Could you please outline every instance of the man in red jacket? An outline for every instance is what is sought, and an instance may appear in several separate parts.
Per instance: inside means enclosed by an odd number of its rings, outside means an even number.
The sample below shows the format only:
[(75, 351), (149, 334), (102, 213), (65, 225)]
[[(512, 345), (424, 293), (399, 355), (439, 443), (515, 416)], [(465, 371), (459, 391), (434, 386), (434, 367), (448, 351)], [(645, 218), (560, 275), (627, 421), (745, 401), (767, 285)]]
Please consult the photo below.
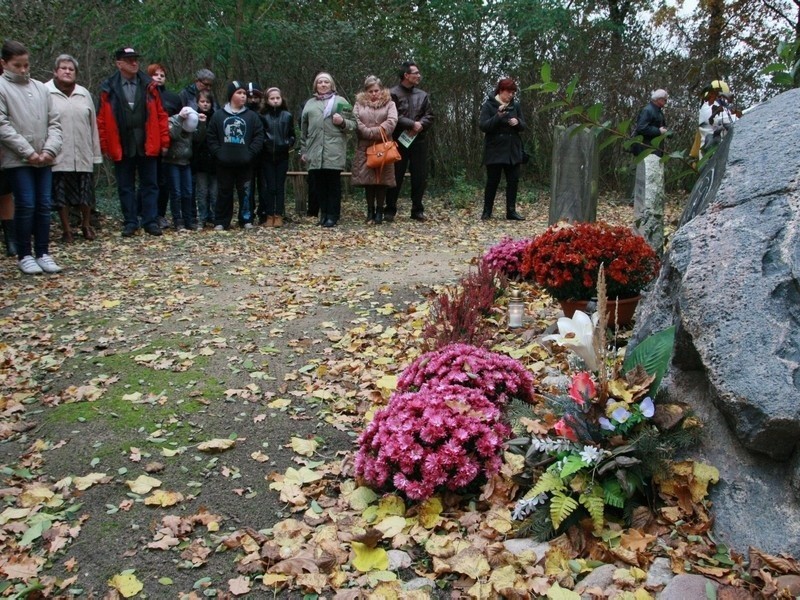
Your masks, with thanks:
[[(166, 153), (169, 147), (168, 117), (162, 106), (159, 92), (154, 82), (143, 72), (139, 70), (138, 53), (130, 46), (115, 51), (117, 72), (101, 83), (97, 113), (97, 117), (102, 153), (114, 162), (119, 197), (124, 220), (123, 237), (133, 236), (141, 223), (146, 233), (157, 236), (162, 234), (157, 222), (157, 203), (158, 193), (157, 170), (157, 157)], [(136, 189), (136, 177), (138, 171), (139, 194)]]

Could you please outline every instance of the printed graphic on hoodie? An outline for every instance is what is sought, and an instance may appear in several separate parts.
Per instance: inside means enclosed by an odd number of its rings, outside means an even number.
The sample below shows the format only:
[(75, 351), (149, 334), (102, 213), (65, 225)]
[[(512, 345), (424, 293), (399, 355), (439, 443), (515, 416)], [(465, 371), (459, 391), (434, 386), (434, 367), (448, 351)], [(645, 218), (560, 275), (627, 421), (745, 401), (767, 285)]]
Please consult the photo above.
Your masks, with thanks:
[(247, 128), (246, 121), (238, 115), (233, 115), (225, 118), (223, 125), (224, 135), (224, 143), (229, 144), (238, 144), (245, 145), (245, 140)]

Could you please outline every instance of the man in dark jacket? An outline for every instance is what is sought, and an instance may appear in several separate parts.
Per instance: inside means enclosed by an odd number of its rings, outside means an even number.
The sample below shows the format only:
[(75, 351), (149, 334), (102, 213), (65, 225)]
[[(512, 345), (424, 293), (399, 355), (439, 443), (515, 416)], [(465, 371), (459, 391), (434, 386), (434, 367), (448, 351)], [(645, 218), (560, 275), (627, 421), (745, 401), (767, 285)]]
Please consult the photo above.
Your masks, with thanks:
[(397, 109), (398, 121), (393, 134), (400, 150), (401, 160), (395, 163), (395, 171), (396, 187), (388, 189), (386, 198), (385, 221), (392, 222), (397, 212), (397, 203), (406, 171), (410, 166), (411, 178), (411, 219), (419, 221), (426, 221), (422, 199), (424, 194), (427, 180), (427, 142), (426, 135), (433, 123), (434, 118), (428, 94), (417, 87), (421, 79), (420, 70), (413, 61), (405, 61), (399, 71), (400, 83), (391, 88), (390, 92)]
[[(212, 90), (215, 80), (215, 75), (211, 70), (204, 68), (197, 70), (195, 82), (189, 85), (180, 92), (179, 96), (183, 106), (188, 106), (197, 111), (197, 93), (201, 91)], [(212, 108), (216, 111), (219, 107), (215, 98)]]
[[(133, 236), (139, 226), (139, 218), (141, 214), (141, 225), (148, 234), (157, 236), (162, 234), (157, 222), (158, 183), (157, 178), (157, 158), (166, 153), (169, 147), (168, 119), (155, 83), (144, 73), (139, 70), (138, 59), (140, 55), (131, 46), (115, 51), (117, 72), (101, 83), (97, 113), (98, 127), (102, 152), (114, 162), (119, 197), (124, 220), (123, 237)], [(141, 205), (137, 202), (136, 181), (138, 172)]]
[[(664, 234), (663, 214), (664, 210), (664, 172), (661, 160), (663, 149), (659, 143), (658, 147), (637, 164), (634, 198), (634, 226), (660, 256), (663, 250)], [(650, 103), (641, 110), (637, 119), (634, 135), (642, 137), (642, 142), (632, 146), (633, 154), (638, 155), (655, 146), (654, 140), (660, 136), (668, 135), (663, 109), (669, 96), (665, 90), (659, 89), (652, 93)]]

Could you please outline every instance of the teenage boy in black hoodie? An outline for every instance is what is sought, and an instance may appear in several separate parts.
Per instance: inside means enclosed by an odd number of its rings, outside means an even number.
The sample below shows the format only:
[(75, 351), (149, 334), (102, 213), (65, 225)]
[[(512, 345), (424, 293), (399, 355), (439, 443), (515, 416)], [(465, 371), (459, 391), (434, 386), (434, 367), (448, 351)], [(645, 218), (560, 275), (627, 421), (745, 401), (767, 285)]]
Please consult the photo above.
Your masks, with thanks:
[(257, 113), (247, 108), (247, 95), (246, 84), (233, 80), (227, 87), (228, 103), (221, 109), (215, 112), (208, 127), (207, 134), (208, 147), (217, 164), (218, 199), (215, 214), (215, 231), (229, 230), (233, 214), (233, 191), (236, 187), (239, 203), (239, 212), (238, 217), (240, 228), (252, 229), (252, 210), (246, 219), (241, 209), (249, 192), (248, 188), (252, 177), (252, 164), (262, 149), (264, 138), (262, 121)]

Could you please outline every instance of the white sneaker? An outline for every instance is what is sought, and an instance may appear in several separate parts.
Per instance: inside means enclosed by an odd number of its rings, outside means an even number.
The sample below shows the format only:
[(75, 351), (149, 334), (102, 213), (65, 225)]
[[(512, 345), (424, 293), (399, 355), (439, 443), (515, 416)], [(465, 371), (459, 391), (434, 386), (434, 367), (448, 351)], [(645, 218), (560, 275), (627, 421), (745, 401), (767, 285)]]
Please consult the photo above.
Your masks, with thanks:
[(27, 255), (21, 259), (18, 263), (19, 269), (25, 274), (31, 275), (36, 274), (42, 274), (43, 270), (37, 262), (31, 255)]
[(247, 230), (255, 228), (254, 227), (254, 225), (252, 223), (248, 222), (249, 223), (245, 223), (243, 227)]
[(36, 259), (36, 262), (43, 272), (47, 273), (57, 273), (62, 271), (62, 268), (56, 264), (54, 260), (47, 254), (43, 254), (40, 258)]
[(218, 225), (214, 227), (214, 231), (224, 231), (224, 226), (220, 225)]

